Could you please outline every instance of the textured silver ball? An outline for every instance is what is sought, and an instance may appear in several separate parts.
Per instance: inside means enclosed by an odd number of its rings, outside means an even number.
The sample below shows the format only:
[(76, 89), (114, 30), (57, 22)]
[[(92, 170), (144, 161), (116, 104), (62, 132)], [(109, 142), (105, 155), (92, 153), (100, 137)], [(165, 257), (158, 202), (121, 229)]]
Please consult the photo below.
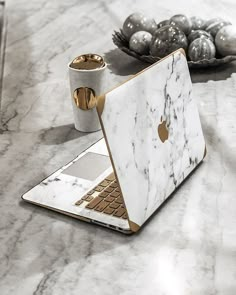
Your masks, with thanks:
[(231, 25), (227, 26), (226, 26), (220, 29), (216, 36), (215, 41), (216, 47), (218, 52), (223, 56), (232, 55), (236, 55), (236, 27)]
[(165, 20), (161, 21), (161, 22), (157, 24), (157, 29), (161, 28), (162, 27), (170, 24), (170, 20)]
[(215, 22), (209, 25), (206, 29), (206, 31), (210, 33), (213, 37), (215, 37), (219, 30), (223, 27), (228, 25), (232, 25), (231, 24), (230, 22), (222, 21), (217, 21), (219, 22)]
[(194, 16), (190, 18), (190, 20), (192, 24), (191, 30), (204, 30), (206, 27), (206, 21), (199, 17)]
[(187, 35), (190, 33), (192, 25), (190, 19), (188, 19), (185, 15), (179, 14), (178, 15), (174, 15), (174, 16), (170, 18), (170, 25), (175, 25)]
[(135, 32), (140, 31), (146, 31), (152, 34), (156, 31), (157, 27), (157, 25), (154, 19), (146, 17), (146, 16), (141, 13), (133, 13), (126, 19), (123, 25), (123, 32), (127, 39), (129, 40), (130, 38)]
[(144, 55), (149, 53), (149, 48), (152, 37), (152, 36), (149, 32), (143, 31), (138, 31), (132, 35), (129, 41), (129, 48), (137, 53), (141, 55)]
[(194, 30), (196, 31), (192, 31), (188, 36), (188, 40), (190, 44), (192, 42), (196, 39), (201, 38), (207, 38), (211, 40), (213, 42), (214, 40), (211, 34), (203, 30)]
[(199, 39), (195, 39), (190, 45), (188, 51), (188, 55), (191, 61), (198, 61), (206, 59), (208, 60), (214, 58), (216, 53), (216, 49), (214, 44), (210, 39), (204, 38), (197, 38)]
[(205, 27), (206, 28), (210, 25), (216, 22), (220, 22), (225, 21), (221, 18), (217, 17), (218, 18), (213, 18), (207, 21), (206, 20)]
[(150, 54), (153, 56), (160, 57), (164, 57), (167, 55), (180, 48), (187, 49), (188, 42), (187, 38), (183, 32), (177, 26), (167, 25), (157, 30), (153, 36), (150, 46)]

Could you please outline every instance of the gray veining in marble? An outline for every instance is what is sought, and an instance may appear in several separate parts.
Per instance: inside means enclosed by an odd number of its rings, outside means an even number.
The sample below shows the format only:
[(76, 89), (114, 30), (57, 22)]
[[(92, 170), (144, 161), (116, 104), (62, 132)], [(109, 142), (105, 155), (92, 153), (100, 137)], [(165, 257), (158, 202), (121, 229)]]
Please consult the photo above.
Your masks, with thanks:
[[(196, 167), (202, 160), (204, 156), (205, 143), (198, 112), (192, 92), (192, 84), (185, 55), (178, 51), (149, 68), (105, 95), (105, 102), (101, 117), (114, 165), (130, 220), (140, 226), (142, 225)], [(162, 142), (157, 131), (165, 121), (168, 129), (168, 141)]]
[(207, 18), (221, 16), (235, 24), (236, 6), (234, 0), (202, 0), (195, 2), (180, 0), (152, 1), (117, 1), (84, 1), (8, 0), (8, 35), (4, 76), (1, 119), (3, 126), (0, 136), (0, 295), (59, 295), (63, 294), (142, 295), (236, 295), (236, 203), (235, 192), (236, 162), (236, 63), (214, 70), (192, 72), (194, 95), (197, 101), (208, 149), (208, 155), (205, 161), (138, 234), (129, 237), (94, 226), (21, 202), (20, 195), (60, 167), (64, 165), (91, 144), (101, 137), (101, 133), (82, 134), (74, 130), (67, 74), (67, 64), (73, 57), (85, 52), (94, 51), (105, 56), (108, 63), (108, 88), (127, 79), (128, 75), (134, 74), (146, 65), (116, 50), (111, 40), (112, 30), (121, 27), (122, 20), (130, 13), (141, 10), (161, 21), (174, 14), (183, 12), (190, 16), (197, 15)]

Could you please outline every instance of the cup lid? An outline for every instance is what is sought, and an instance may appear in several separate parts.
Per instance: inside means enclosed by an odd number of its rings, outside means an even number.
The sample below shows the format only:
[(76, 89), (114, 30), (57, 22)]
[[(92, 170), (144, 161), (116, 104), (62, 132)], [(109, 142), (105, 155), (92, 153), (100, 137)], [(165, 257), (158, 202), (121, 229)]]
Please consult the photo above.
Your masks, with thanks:
[(105, 63), (104, 59), (99, 55), (97, 54), (85, 54), (77, 57), (71, 62), (69, 66), (72, 68), (79, 70), (92, 70), (104, 67)]

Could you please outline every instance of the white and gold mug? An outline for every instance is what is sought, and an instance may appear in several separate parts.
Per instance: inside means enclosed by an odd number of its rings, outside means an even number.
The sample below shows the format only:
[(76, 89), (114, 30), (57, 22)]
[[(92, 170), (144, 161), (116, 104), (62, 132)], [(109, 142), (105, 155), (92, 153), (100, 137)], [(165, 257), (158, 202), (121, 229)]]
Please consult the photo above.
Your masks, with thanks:
[(85, 54), (77, 57), (68, 65), (69, 69), (69, 75), (71, 94), (75, 128), (80, 131), (85, 132), (92, 132), (100, 130), (101, 128), (98, 116), (96, 109), (96, 97), (104, 93), (105, 77), (106, 69), (107, 65), (102, 57), (96, 54)]

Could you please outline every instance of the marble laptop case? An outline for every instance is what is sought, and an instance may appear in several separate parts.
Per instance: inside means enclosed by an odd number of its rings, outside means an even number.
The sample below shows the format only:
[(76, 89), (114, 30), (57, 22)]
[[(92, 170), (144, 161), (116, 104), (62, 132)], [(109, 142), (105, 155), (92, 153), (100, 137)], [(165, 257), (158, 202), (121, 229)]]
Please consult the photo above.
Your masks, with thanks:
[(192, 84), (184, 51), (178, 50), (166, 58), (146, 69), (128, 81), (99, 98), (98, 111), (114, 168), (121, 190), (129, 218), (131, 229), (135, 232), (144, 223), (203, 159), (206, 153), (206, 148), (197, 107), (192, 95)]
[[(87, 221), (107, 226), (125, 232), (136, 232), (155, 211), (170, 195), (179, 185), (198, 165), (203, 159), (206, 153), (205, 144), (197, 107), (192, 97), (192, 85), (185, 55), (179, 50), (169, 56), (147, 68), (116, 88), (97, 98), (97, 109), (103, 132), (104, 138), (82, 153), (75, 159), (51, 175), (24, 195), (23, 199), (32, 203)], [(112, 172), (114, 172), (121, 191), (128, 218), (123, 219), (86, 209), (84, 205), (76, 206), (76, 202), (93, 187), (98, 184)], [(75, 173), (76, 165), (82, 163), (89, 169), (94, 169), (93, 174), (86, 170), (86, 177)], [(102, 170), (96, 169), (89, 155), (93, 154), (94, 161), (104, 162)]]

